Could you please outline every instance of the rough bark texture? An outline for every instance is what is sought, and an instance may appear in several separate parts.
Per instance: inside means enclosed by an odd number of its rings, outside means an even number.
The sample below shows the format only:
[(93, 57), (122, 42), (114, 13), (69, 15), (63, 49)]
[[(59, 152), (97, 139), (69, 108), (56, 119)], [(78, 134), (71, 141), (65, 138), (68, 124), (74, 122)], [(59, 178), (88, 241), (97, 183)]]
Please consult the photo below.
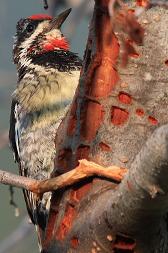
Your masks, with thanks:
[[(130, 46), (134, 45), (136, 53), (132, 54), (127, 51), (129, 61), (126, 68), (121, 67), (125, 50), (123, 39), (129, 38), (123, 29), (116, 30), (117, 34), (113, 32), (114, 28), (107, 11), (109, 0), (95, 0), (96, 6), (91, 24), (83, 68), (79, 85), (70, 110), (63, 121), (57, 133), (56, 143), (57, 155), (55, 161), (56, 175), (64, 173), (76, 167), (79, 159), (85, 158), (104, 166), (116, 165), (125, 168), (129, 168), (129, 173), (119, 186), (113, 181), (97, 177), (86, 180), (64, 190), (54, 192), (51, 201), (51, 207), (43, 245), (43, 253), (76, 252), (80, 253), (111, 252), (149, 252), (168, 252), (168, 246), (166, 214), (168, 209), (167, 199), (168, 189), (167, 185), (168, 153), (168, 125), (161, 126), (168, 123), (167, 115), (168, 97), (167, 75), (168, 61), (168, 37), (166, 27), (168, 20), (168, 10), (163, 8), (155, 7), (147, 10), (140, 16), (139, 21), (145, 29), (144, 45), (138, 46), (131, 40), (127, 41)], [(135, 4), (131, 0), (130, 13)]]

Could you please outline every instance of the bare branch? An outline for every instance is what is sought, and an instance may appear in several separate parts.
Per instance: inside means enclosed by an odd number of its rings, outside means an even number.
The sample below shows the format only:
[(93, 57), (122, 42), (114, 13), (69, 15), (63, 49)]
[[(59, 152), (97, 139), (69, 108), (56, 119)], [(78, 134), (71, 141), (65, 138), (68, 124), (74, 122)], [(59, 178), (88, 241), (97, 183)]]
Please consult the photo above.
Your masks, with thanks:
[(48, 4), (47, 0), (43, 0), (43, 3), (44, 9), (48, 9)]
[(8, 185), (10, 185), (20, 188), (28, 190), (32, 187), (33, 184), (37, 184), (38, 182), (38, 181), (33, 179), (21, 176), (16, 175), (12, 173), (6, 171), (0, 170), (0, 183)]
[(37, 180), (30, 178), (25, 177), (16, 175), (5, 171), (0, 170), (0, 183), (5, 184), (11, 185), (16, 187), (25, 189), (33, 192), (39, 194), (50, 191), (56, 190), (56, 189), (71, 185), (85, 178), (90, 177), (94, 175), (102, 176), (105, 177), (110, 178), (118, 182), (120, 182), (127, 170), (128, 169), (121, 168), (116, 166), (112, 166), (105, 168), (95, 163), (87, 161), (88, 160), (80, 160), (79, 162), (79, 166), (72, 170), (57, 177), (46, 180)]

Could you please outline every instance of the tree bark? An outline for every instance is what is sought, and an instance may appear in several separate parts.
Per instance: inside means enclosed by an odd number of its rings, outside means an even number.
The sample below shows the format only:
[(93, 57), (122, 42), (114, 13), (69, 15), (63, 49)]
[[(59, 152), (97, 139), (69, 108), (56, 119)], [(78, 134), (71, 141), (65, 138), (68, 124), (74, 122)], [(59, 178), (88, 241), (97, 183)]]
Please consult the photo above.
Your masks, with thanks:
[[(0, 182), (7, 183), (38, 193), (43, 193), (53, 189), (50, 209), (45, 231), (41, 231), (42, 253), (94, 253), (98, 252), (131, 253), (135, 252), (152, 253), (168, 253), (168, 223), (167, 219), (168, 205), (168, 90), (167, 82), (168, 53), (168, 35), (166, 30), (168, 19), (167, 1), (150, 1), (146, 0), (128, 1), (124, 4), (119, 0), (115, 1), (105, 0), (95, 0), (95, 7), (89, 33), (79, 84), (71, 106), (67, 114), (61, 123), (55, 140), (57, 153), (55, 160), (55, 169), (52, 179), (40, 182), (32, 179), (15, 176), (11, 177), (9, 173), (0, 171)], [(80, 159), (87, 159), (84, 167), (80, 167)], [(119, 183), (127, 168), (129, 171), (123, 180)], [(142, 6), (148, 7), (142, 13)], [(111, 170), (115, 165), (116, 171)]]
[[(55, 175), (61, 174), (72, 169), (77, 166), (78, 160), (84, 158), (106, 167), (114, 164), (122, 168), (128, 167), (129, 172), (125, 179), (118, 185), (114, 181), (96, 177), (79, 183), (62, 191), (53, 192), (49, 217), (45, 233), (45, 238), (43, 242), (43, 252), (47, 253), (60, 252), (131, 252), (167, 252), (168, 239), (167, 234), (167, 171), (168, 167), (167, 144), (168, 132), (167, 123), (168, 89), (166, 84), (167, 80), (167, 53), (168, 49), (166, 27), (168, 19), (168, 11), (163, 7), (153, 7), (144, 11), (137, 20), (134, 14), (136, 6), (135, 1), (128, 1), (128, 6), (121, 6), (114, 10), (114, 16), (110, 18), (108, 14), (109, 0), (95, 0), (95, 7), (89, 34), (80, 81), (71, 108), (62, 123), (57, 133), (56, 142), (57, 156), (55, 160)], [(143, 5), (141, 1), (137, 1), (137, 5)], [(126, 68), (122, 68), (123, 63), (127, 64)], [(151, 5), (155, 5), (154, 0)]]

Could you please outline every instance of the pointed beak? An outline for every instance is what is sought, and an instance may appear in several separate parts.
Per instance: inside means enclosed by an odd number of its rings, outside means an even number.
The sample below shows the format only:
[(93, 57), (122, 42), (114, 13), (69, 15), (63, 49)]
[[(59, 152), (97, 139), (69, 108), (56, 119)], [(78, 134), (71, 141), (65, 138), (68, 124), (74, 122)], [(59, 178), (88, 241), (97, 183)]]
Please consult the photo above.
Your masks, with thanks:
[(60, 29), (60, 28), (70, 13), (71, 12), (71, 8), (69, 9), (68, 9), (60, 14), (56, 17), (51, 20), (49, 30), (56, 29)]

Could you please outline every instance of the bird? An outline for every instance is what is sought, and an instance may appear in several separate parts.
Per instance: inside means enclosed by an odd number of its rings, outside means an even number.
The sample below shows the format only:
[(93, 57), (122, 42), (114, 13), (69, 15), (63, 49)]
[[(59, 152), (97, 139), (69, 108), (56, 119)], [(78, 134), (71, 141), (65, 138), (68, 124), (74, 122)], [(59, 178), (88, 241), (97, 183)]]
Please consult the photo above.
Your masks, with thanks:
[[(13, 151), (15, 160), (18, 164), (20, 175), (39, 180), (42, 180), (50, 178), (54, 169), (54, 158), (56, 153), (54, 140), (56, 131), (70, 104), (79, 80), (80, 71), (82, 65), (82, 61), (77, 54), (70, 51), (68, 41), (62, 33), (60, 28), (72, 10), (70, 9), (64, 11), (54, 18), (45, 14), (38, 14), (32, 15), (26, 18), (21, 18), (16, 25), (16, 33), (14, 38), (13, 55), (13, 60), (17, 70), (18, 79), (17, 84), (12, 96), (9, 137), (11, 147)], [(29, 191), (23, 190), (28, 213), (33, 224), (44, 230), (49, 210), (51, 193), (45, 193), (40, 197)]]

